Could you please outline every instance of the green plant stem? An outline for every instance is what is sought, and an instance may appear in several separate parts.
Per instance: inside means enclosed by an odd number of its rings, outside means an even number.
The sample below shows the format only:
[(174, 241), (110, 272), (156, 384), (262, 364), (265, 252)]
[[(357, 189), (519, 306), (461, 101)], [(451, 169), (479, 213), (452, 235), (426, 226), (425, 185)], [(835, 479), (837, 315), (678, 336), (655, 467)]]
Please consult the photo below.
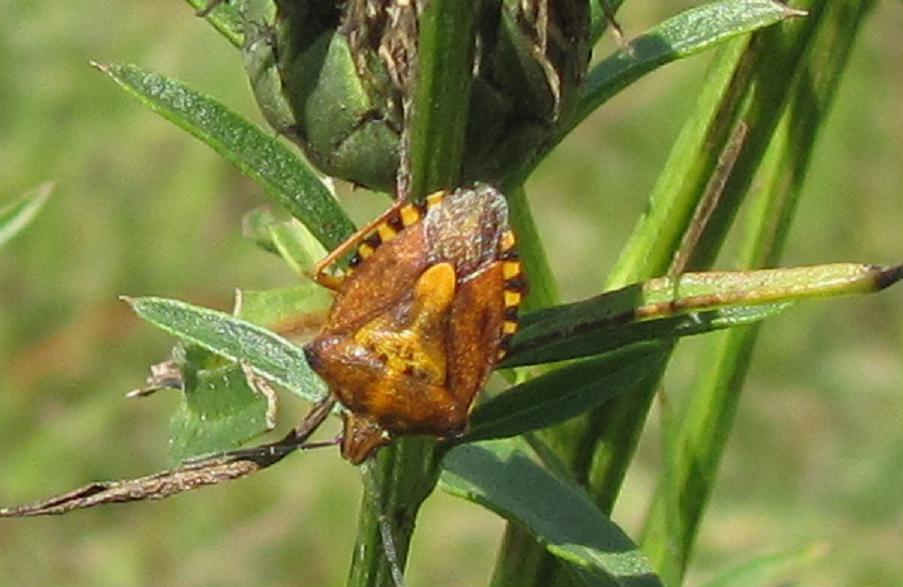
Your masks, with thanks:
[[(693, 386), (689, 404), (680, 418), (668, 459), (669, 470), (657, 487), (645, 533), (644, 546), (666, 583), (677, 586), (681, 583), (693, 546), (695, 536), (712, 488), (739, 402), (740, 390), (759, 329), (757, 325), (737, 329), (715, 335), (701, 364), (711, 366), (698, 374)], [(748, 268), (771, 266), (778, 262), (789, 224), (795, 210), (818, 131), (829, 107), (857, 32), (873, 2), (834, 3), (817, 16), (817, 30), (805, 62), (796, 71), (788, 108), (772, 141), (758, 181), (765, 187), (757, 196), (750, 211), (738, 266)]]
[(423, 11), (419, 25), (420, 30), (417, 57), (417, 78), (414, 90), (409, 131), (410, 167), (409, 197), (418, 201), (435, 190), (457, 186), (464, 150), (471, 92), (474, 43), (474, 4), (472, 0), (432, 0)]
[[(397, 440), (392, 446), (379, 451), (375, 460), (363, 466), (364, 493), (359, 517), (358, 534), (348, 582), (349, 586), (395, 586), (392, 567), (387, 550), (391, 547), (400, 569), (404, 568), (419, 509), (423, 501), (432, 491), (436, 483), (438, 472), (435, 451), (435, 442), (432, 438), (409, 437)], [(383, 535), (384, 530), (390, 533), (391, 546), (387, 545)]]
[(739, 83), (731, 83), (730, 78), (740, 69), (747, 43), (735, 42), (720, 51), (708, 75), (695, 112), (682, 129), (663, 172), (653, 190), (646, 210), (635, 227), (606, 282), (606, 289), (613, 289), (656, 276), (665, 274), (690, 224), (707, 185), (716, 169), (720, 154), (729, 141), (743, 103), (744, 80), (740, 78)]
[(541, 237), (530, 208), (525, 189), (522, 186), (506, 190), (510, 214), (509, 220), (517, 238), (518, 253), (524, 266), (529, 288), (529, 292), (523, 306), (523, 311), (532, 311), (553, 306), (560, 300), (557, 284), (544, 248)]
[[(410, 171), (407, 196), (415, 200), (422, 199), (435, 188), (457, 186), (459, 180), (469, 100), (474, 31), (472, 21), (474, 14), (472, 2), (463, 0), (433, 0), (425, 5), (419, 23), (417, 67), (409, 129), (410, 139), (407, 153), (403, 153)], [(380, 450), (375, 461), (364, 469), (365, 492), (359, 516), (359, 528), (348, 581), (348, 587), (393, 587), (396, 583), (387, 551), (394, 550), (399, 572), (403, 570), (420, 505), (435, 487), (437, 479), (435, 440), (426, 438), (405, 437)], [(450, 30), (456, 31), (455, 35), (446, 34)]]

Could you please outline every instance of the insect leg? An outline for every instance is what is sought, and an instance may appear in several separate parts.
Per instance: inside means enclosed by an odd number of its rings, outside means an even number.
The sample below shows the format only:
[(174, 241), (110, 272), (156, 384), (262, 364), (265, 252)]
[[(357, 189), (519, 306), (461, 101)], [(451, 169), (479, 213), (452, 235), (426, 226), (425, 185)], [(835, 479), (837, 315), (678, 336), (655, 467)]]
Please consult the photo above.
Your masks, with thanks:
[[(263, 468), (270, 466), (296, 450), (330, 446), (338, 444), (339, 440), (335, 439), (327, 441), (306, 444), (306, 441), (310, 436), (327, 418), (336, 402), (335, 398), (330, 395), (316, 404), (300, 423), (280, 440), (270, 443), (254, 447), (226, 452), (218, 457), (232, 461), (252, 460)], [(203, 459), (194, 462), (202, 462)]]

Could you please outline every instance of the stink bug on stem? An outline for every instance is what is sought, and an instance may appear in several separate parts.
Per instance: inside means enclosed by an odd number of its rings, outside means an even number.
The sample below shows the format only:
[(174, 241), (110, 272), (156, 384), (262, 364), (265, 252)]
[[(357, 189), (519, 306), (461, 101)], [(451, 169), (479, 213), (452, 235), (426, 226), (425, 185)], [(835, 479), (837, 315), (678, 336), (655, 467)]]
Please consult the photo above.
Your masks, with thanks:
[[(523, 295), (524, 282), (507, 217), (505, 197), (488, 185), (432, 194), (421, 207), (402, 201), (328, 257), (317, 268), (318, 280), (336, 289), (336, 299), (322, 332), (305, 348), (312, 368), (327, 382), (332, 393), (345, 408), (342, 455), (356, 465), (397, 434), (424, 434), (451, 438), (463, 432), (475, 397), (494, 366), (504, 355), (508, 341), (517, 329), (517, 311)], [(339, 279), (325, 272), (330, 264), (356, 247), (349, 271)]]
[[(274, 464), (295, 450), (337, 444), (333, 442), (307, 443), (307, 439), (327, 417), (337, 401), (345, 408), (341, 452), (351, 463), (360, 464), (397, 435), (421, 434), (450, 439), (464, 433), (474, 400), (497, 362), (505, 356), (508, 343), (517, 328), (517, 312), (526, 290), (503, 195), (488, 185), (481, 185), (430, 195), (422, 205), (401, 201), (343, 243), (314, 268), (314, 280), (336, 292), (324, 329), (304, 348), (311, 366), (327, 383), (331, 394), (285, 437), (273, 443), (195, 460), (175, 469), (140, 478), (93, 484), (39, 503), (0, 510), (0, 517), (56, 514), (107, 503), (156, 499), (242, 477)], [(347, 270), (332, 273), (338, 261), (353, 253)]]

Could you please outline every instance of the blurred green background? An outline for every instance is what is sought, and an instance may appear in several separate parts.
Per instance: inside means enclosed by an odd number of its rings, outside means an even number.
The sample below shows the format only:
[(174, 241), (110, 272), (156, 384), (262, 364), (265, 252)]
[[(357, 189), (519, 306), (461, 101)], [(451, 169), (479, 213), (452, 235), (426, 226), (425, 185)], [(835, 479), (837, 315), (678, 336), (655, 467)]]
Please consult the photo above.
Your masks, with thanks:
[[(115, 298), (120, 294), (168, 296), (227, 310), (235, 287), (262, 288), (294, 282), (286, 266), (239, 237), (241, 213), (264, 202), (261, 191), (203, 145), (140, 106), (87, 64), (89, 60), (129, 62), (184, 80), (258, 121), (237, 52), (179, 1), (134, 3), (93, 0), (75, 3), (0, 0), (0, 202), (51, 178), (58, 182), (53, 198), (32, 227), (0, 253), (0, 503), (7, 505), (39, 498), (94, 480), (140, 475), (166, 467), (168, 418), (177, 401), (174, 393), (126, 402), (123, 393), (143, 383), (148, 365), (165, 357), (173, 341), (136, 318)], [(753, 556), (817, 544), (829, 554), (802, 572), (800, 584), (833, 586), (903, 584), (903, 289), (898, 287), (875, 297), (802, 305), (764, 327), (737, 423), (689, 578), (690, 585)], [(104, 508), (58, 518), (0, 521), (0, 585), (341, 585), (352, 549), (359, 496), (358, 472), (331, 450), (299, 456), (254, 478), (161, 502)], [(785, 259), (786, 265), (835, 261), (898, 262), (903, 260), (903, 107), (903, 6), (884, 1), (864, 29), (820, 143)], [(637, 215), (702, 80), (706, 55), (655, 73), (611, 102), (549, 157), (528, 187), (565, 298), (574, 299), (596, 293)], [(486, 583), (504, 523), (475, 506), (436, 493), (426, 504), (414, 542), (408, 583), (459, 586)], [(654, 418), (614, 516), (635, 535), (661, 468)], [(677, 11), (688, 3), (631, 3), (621, 17), (628, 37)], [(663, 397), (678, 403), (701, 341), (685, 341), (666, 380)], [(385, 200), (340, 185), (341, 197), (361, 222), (385, 206)], [(279, 420), (289, 426), (301, 406), (287, 405)]]

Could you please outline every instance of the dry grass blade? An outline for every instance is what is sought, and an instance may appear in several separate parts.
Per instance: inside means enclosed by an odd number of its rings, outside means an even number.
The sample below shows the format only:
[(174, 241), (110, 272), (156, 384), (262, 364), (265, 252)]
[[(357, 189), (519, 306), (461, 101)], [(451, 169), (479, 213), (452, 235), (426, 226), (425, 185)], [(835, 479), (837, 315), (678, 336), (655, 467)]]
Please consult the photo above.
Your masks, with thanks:
[(57, 515), (105, 504), (161, 499), (205, 486), (218, 484), (222, 482), (243, 477), (262, 468), (261, 465), (251, 460), (234, 460), (230, 458), (222, 457), (216, 459), (205, 461), (139, 478), (108, 482), (95, 482), (70, 492), (42, 501), (18, 507), (0, 509), (0, 517), (27, 517), (45, 515)]

